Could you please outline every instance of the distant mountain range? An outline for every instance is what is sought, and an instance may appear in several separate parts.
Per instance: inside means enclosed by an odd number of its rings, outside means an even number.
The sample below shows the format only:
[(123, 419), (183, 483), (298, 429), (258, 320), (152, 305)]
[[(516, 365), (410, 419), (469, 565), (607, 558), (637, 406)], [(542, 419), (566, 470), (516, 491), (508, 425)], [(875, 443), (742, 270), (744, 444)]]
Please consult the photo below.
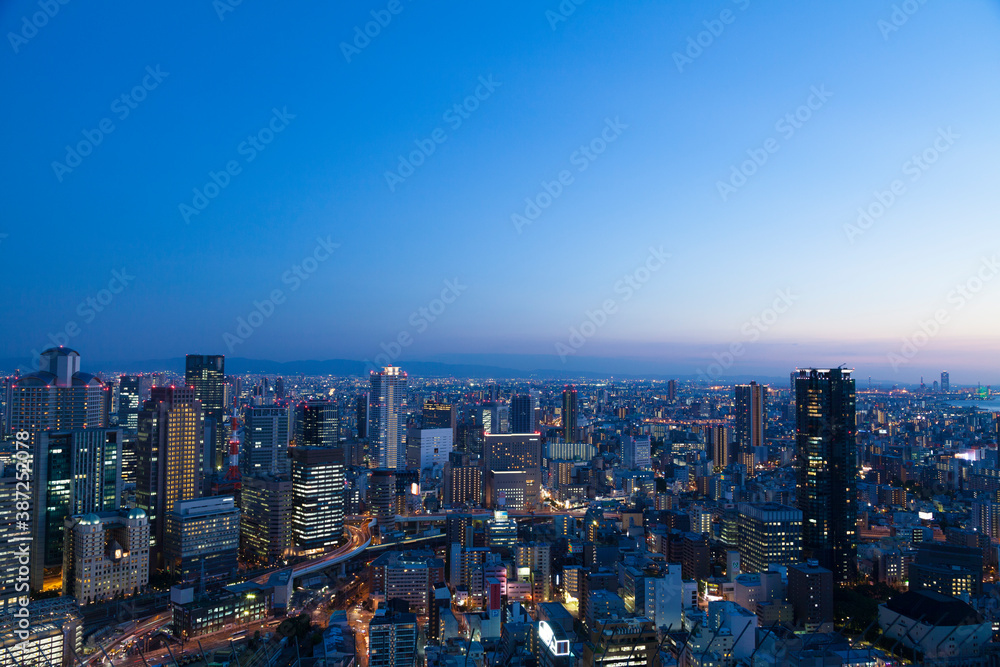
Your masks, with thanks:
[[(516, 362), (508, 366), (480, 363), (451, 363), (439, 361), (396, 361), (410, 375), (416, 377), (492, 378), (501, 379), (603, 379), (612, 377), (636, 379), (676, 379), (687, 380), (698, 379), (694, 374), (677, 374), (609, 372), (592, 369), (562, 369), (522, 366), (526, 362), (538, 361), (543, 363), (548, 359), (522, 359), (512, 355), (511, 361)], [(300, 375), (366, 376), (372, 367), (364, 362), (346, 359), (306, 360), (279, 362), (270, 360), (226, 357), (226, 372), (232, 374), (246, 374), (250, 373), (287, 376)], [(83, 360), (84, 371), (99, 373), (119, 372), (134, 373), (168, 371), (183, 375), (185, 362), (183, 357), (124, 362), (120, 361), (107, 362)], [(22, 374), (35, 370), (24, 359), (0, 358), (0, 370), (11, 372), (19, 368)], [(726, 382), (755, 380), (759, 382), (787, 384), (789, 378), (753, 376), (723, 377)], [(596, 360), (595, 366), (607, 366), (609, 360)], [(586, 363), (586, 359), (573, 360)], [(621, 366), (631, 366), (626, 361)]]

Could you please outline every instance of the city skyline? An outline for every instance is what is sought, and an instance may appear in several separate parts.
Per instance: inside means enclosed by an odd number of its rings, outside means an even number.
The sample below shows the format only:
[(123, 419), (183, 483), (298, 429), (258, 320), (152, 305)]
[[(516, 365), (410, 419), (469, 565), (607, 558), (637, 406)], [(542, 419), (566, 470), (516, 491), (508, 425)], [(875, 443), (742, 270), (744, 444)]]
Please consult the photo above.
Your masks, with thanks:
[[(994, 155), (1000, 136), (991, 118), (1000, 96), (994, 76), (1000, 8), (987, 0), (951, 7), (923, 4), (911, 15), (895, 16), (892, 3), (770, 9), (744, 0), (711, 7), (581, 5), (566, 17), (557, 8), (510, 6), (496, 12), (458, 6), (446, 15), (406, 4), (374, 38), (355, 36), (380, 8), (314, 8), (289, 16), (261, 7), (196, 8), (171, 16), (141, 7), (83, 13), (68, 7), (25, 38), (21, 20), (35, 5), (12, 2), (0, 11), (11, 35), (0, 85), (13, 93), (49, 81), (36, 98), (2, 108), (5, 153), (24, 157), (4, 164), (0, 256), (9, 268), (0, 315), (15, 323), (0, 340), (0, 358), (27, 360), (60, 339), (97, 361), (119, 362), (167, 358), (198, 350), (254, 359), (369, 359), (385, 353), (392, 363), (505, 355), (545, 359), (533, 368), (584, 370), (615, 358), (677, 375), (698, 374), (736, 344), (743, 350), (718, 377), (780, 375), (796, 365), (851, 365), (864, 377), (912, 383), (946, 368), (969, 383), (991, 383), (979, 360), (999, 350), (986, 333), (998, 323), (992, 308)], [(39, 223), (48, 231), (47, 272), (36, 273)], [(115, 57), (83, 46), (103, 34), (116, 34)], [(253, 51), (276, 31), (298, 39)], [(79, 161), (68, 154), (89, 136), (97, 143)]]

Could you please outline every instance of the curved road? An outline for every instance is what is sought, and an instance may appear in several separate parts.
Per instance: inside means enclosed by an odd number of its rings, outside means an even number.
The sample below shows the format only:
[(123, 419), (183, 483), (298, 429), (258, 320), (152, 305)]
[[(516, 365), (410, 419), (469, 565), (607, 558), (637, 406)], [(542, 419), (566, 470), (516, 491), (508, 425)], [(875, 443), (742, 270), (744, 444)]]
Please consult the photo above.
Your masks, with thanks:
[[(305, 562), (292, 566), (293, 578), (350, 560), (364, 552), (372, 542), (372, 529), (377, 521), (373, 518), (360, 516), (361, 522), (358, 526), (347, 524), (346, 528), (350, 534), (350, 540), (331, 552)], [(140, 621), (133, 631), (113, 638), (110, 644), (103, 648), (110, 656), (122, 644), (133, 638), (146, 633), (152, 634), (170, 624), (173, 616), (169, 610)], [(104, 655), (99, 651), (85, 660), (83, 664), (89, 667), (93, 665), (108, 665)], [(285, 568), (277, 568), (252, 580), (256, 583), (264, 584), (272, 574)], [(122, 658), (118, 665), (129, 664), (135, 658)]]

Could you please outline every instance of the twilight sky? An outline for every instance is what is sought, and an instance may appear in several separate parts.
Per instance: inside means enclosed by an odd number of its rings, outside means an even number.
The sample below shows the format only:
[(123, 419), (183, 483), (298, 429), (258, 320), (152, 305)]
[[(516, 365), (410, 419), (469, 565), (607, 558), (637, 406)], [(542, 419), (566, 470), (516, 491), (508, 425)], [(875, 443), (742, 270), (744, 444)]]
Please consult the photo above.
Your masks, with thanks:
[(22, 359), (62, 339), (92, 360), (124, 361), (207, 353), (280, 360), (316, 358), (477, 360), (549, 368), (588, 368), (587, 358), (618, 358), (659, 373), (784, 374), (791, 366), (847, 363), (864, 376), (905, 382), (949, 368), (953, 383), (995, 382), (998, 322), (1000, 173), (1000, 3), (995, 0), (790, 2), (586, 2), (564, 17), (572, 2), (425, 3), (407, 0), (293, 6), (223, 0), (169, 4), (68, 2), (47, 18), (36, 1), (16, 0), (0, 4), (0, 95), (0, 165), (1, 357)]

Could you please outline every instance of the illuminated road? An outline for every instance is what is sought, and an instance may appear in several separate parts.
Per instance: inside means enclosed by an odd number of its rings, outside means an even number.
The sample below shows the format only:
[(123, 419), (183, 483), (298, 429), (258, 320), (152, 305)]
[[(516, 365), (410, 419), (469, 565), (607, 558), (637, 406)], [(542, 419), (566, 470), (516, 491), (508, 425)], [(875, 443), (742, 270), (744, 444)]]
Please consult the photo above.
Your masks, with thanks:
[[(367, 517), (362, 517), (363, 521), (360, 526), (348, 524), (346, 527), (351, 534), (351, 539), (345, 544), (333, 551), (310, 561), (293, 566), (293, 579), (349, 560), (359, 555), (370, 546), (372, 539), (371, 529), (375, 526), (375, 519)], [(262, 584), (266, 582), (273, 572), (256, 577), (253, 581)]]
[[(360, 517), (360, 525), (347, 524), (346, 528), (350, 534), (350, 540), (333, 551), (312, 560), (293, 566), (293, 577), (297, 577), (327, 568), (355, 558), (371, 545), (372, 537), (371, 531), (375, 524), (375, 519), (368, 517)], [(125, 645), (145, 634), (153, 634), (169, 625), (172, 619), (172, 613), (166, 610), (140, 622), (133, 631), (112, 638), (110, 644), (104, 647), (116, 667), (127, 665), (143, 665), (142, 659), (137, 656), (123, 657), (122, 652)], [(82, 662), (88, 667), (95, 667), (109, 664), (103, 654), (99, 651)], [(211, 636), (201, 638), (204, 648), (208, 651), (228, 644), (228, 636), (215, 642)], [(154, 665), (154, 660), (169, 659), (167, 652), (163, 649), (145, 655), (150, 665)], [(256, 578), (252, 581), (264, 585), (271, 575), (280, 570), (276, 569)], [(255, 629), (264, 624), (252, 624), (251, 628)], [(179, 651), (173, 649), (176, 657)]]
[[(157, 614), (138, 623), (132, 631), (112, 638), (111, 644), (104, 647), (106, 652), (114, 660), (126, 643), (133, 639), (148, 633), (153, 634), (171, 622), (172, 616), (170, 611), (157, 613)], [(99, 651), (84, 661), (83, 665), (107, 665), (108, 663), (103, 653)], [(123, 658), (117, 664), (124, 664), (127, 659)]]

